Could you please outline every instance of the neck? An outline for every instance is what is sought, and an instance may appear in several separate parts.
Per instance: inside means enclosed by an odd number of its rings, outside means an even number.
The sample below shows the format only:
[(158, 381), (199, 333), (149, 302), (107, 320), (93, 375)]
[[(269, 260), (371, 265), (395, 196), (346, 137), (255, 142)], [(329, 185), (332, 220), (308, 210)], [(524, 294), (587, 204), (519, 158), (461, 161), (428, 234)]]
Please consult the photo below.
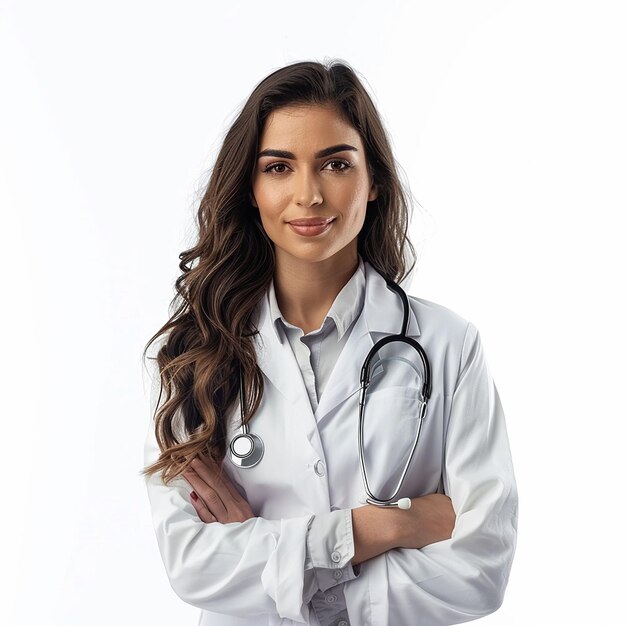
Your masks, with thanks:
[(330, 258), (317, 262), (311, 262), (283, 254), (276, 248), (276, 260), (274, 276), (274, 287), (278, 305), (285, 319), (290, 323), (302, 329), (305, 334), (320, 327), (334, 300), (358, 268), (359, 262), (356, 245), (346, 247)]

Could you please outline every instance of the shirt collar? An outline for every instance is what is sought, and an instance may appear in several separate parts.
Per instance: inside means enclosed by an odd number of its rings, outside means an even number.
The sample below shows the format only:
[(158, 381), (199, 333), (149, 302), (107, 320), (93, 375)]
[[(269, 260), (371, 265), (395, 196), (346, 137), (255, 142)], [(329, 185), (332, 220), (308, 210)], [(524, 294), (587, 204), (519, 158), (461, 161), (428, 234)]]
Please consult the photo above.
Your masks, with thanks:
[[(328, 317), (333, 320), (337, 329), (339, 341), (360, 313), (364, 304), (365, 290), (365, 270), (363, 258), (358, 254), (359, 264), (357, 269), (336, 297), (322, 323), (322, 328)], [(288, 323), (283, 317), (278, 305), (275, 292), (273, 278), (267, 292), (270, 315), (276, 335), (281, 344), (283, 343), (283, 335), (278, 328), (280, 323)]]

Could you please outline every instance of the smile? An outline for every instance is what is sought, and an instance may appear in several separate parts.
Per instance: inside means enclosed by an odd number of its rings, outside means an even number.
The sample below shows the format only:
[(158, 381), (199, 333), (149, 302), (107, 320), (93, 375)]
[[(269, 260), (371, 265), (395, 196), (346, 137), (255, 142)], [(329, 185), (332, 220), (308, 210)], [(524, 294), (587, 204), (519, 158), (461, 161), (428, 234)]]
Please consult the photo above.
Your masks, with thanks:
[(308, 219), (298, 219), (287, 223), (293, 231), (298, 234), (303, 236), (310, 237), (319, 235), (329, 230), (335, 219), (336, 218), (312, 218)]

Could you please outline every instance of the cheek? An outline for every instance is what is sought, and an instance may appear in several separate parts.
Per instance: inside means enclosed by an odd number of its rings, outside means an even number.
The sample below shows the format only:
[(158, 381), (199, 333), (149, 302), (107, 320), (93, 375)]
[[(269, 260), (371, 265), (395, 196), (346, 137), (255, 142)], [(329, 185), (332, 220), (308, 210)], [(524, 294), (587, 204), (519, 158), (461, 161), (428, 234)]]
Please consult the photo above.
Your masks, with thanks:
[[(260, 208), (259, 212), (262, 226), (266, 233), (272, 241), (275, 241), (277, 237), (277, 230), (278, 226), (275, 218), (264, 209)], [(259, 202), (259, 206), (262, 207), (262, 206)]]
[(262, 222), (268, 226), (280, 216), (282, 208), (285, 203), (285, 194), (277, 187), (271, 187), (262, 185), (253, 186), (253, 193), (257, 203)]
[(258, 204), (267, 207), (271, 207), (276, 201), (278, 195), (276, 188), (272, 188), (271, 186), (261, 185), (257, 185), (253, 190), (256, 199)]
[(368, 194), (366, 182), (360, 182), (356, 186), (349, 190), (346, 190), (346, 193), (342, 201), (343, 206), (349, 207), (349, 214), (350, 222), (355, 224), (362, 223), (365, 217), (365, 213), (367, 205), (367, 198)]
[(279, 243), (285, 235), (284, 226), (282, 222), (282, 217), (283, 213), (279, 205), (272, 203), (271, 199), (264, 197), (258, 197), (256, 195), (261, 224), (265, 232), (272, 242)]
[(360, 230), (364, 222), (366, 213), (367, 204), (366, 200), (364, 201), (361, 195), (358, 194), (351, 198), (350, 210), (346, 217), (347, 224), (352, 228)]

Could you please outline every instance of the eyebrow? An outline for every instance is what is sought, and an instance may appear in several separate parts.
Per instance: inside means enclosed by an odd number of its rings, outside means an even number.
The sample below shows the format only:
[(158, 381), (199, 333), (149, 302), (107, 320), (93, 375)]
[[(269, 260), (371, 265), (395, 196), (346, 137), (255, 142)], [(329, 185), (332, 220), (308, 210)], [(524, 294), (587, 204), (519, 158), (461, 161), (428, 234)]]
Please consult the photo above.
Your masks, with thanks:
[[(356, 147), (346, 144), (340, 144), (328, 147), (317, 152), (314, 156), (317, 159), (342, 151), (350, 150), (354, 151), (358, 151)], [(296, 159), (295, 155), (291, 152), (282, 150), (270, 149), (268, 148), (258, 153), (257, 158), (258, 159), (264, 156), (268, 156), (291, 159)]]

